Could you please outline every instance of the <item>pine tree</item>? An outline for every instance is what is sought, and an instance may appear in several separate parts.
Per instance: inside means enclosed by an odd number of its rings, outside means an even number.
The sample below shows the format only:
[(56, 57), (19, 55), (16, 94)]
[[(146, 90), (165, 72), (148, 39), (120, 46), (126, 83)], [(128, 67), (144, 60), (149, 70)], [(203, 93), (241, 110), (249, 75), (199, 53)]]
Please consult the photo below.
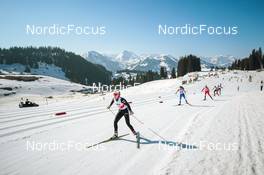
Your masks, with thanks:
[(189, 72), (200, 71), (201, 71), (200, 58), (197, 57), (193, 55), (189, 55), (187, 56), (181, 57), (178, 63), (177, 76), (183, 76)]
[(167, 72), (166, 67), (162, 66), (160, 68), (160, 74), (161, 78), (162, 78), (166, 79), (167, 77)]
[(256, 56), (260, 66), (260, 69), (263, 70), (262, 56), (262, 51), (260, 47), (258, 51), (256, 54)]
[(173, 67), (171, 74), (171, 78), (176, 78), (176, 74), (175, 67)]
[(29, 73), (31, 72), (29, 65), (28, 67), (27, 65), (24, 71), (24, 72)]
[(235, 60), (230, 67), (230, 69), (247, 70), (252, 70), (263, 69), (264, 59), (263, 60), (264, 54), (263, 56), (262, 51), (260, 47), (258, 50), (253, 49), (249, 57), (243, 59)]

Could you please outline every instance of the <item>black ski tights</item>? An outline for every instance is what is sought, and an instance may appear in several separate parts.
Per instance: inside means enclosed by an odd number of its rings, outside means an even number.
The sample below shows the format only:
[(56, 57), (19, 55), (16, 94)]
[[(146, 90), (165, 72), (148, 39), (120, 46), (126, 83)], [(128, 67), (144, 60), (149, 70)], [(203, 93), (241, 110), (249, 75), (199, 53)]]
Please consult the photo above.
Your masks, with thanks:
[(129, 113), (127, 109), (123, 110), (119, 110), (115, 117), (114, 124), (114, 130), (116, 134), (118, 130), (118, 122), (124, 115), (125, 119), (127, 125), (134, 134), (135, 131), (132, 125), (130, 124)]

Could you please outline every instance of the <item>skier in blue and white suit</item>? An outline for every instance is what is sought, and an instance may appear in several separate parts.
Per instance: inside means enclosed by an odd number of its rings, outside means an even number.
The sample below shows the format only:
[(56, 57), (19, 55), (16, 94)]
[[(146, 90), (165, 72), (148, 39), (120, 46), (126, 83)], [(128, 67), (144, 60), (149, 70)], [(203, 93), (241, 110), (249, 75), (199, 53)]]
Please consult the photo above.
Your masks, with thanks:
[(185, 97), (186, 92), (184, 88), (182, 87), (184, 86), (180, 86), (176, 92), (177, 95), (178, 91), (180, 96), (179, 103), (178, 105), (181, 105), (181, 101), (183, 97), (185, 101), (188, 105), (189, 104), (187, 100), (186, 99), (186, 95)]

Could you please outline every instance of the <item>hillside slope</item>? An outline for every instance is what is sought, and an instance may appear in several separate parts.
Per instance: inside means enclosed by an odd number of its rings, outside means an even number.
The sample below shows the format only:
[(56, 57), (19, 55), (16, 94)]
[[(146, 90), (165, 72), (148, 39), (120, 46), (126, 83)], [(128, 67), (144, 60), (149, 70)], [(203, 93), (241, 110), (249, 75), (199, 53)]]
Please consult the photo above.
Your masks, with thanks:
[[(53, 76), (57, 78), (69, 79), (73, 82), (84, 84), (90, 84), (96, 82), (109, 83), (111, 79), (111, 72), (107, 71), (103, 66), (89, 62), (82, 57), (71, 52), (68, 52), (62, 49), (55, 47), (41, 47), (37, 48), (33, 47), (12, 47), (7, 49), (0, 48), (0, 70), (2, 69), (5, 71), (12, 71), (20, 73), (29, 73)], [(43, 65), (49, 65), (45, 68), (53, 67), (59, 71), (59, 77), (57, 72), (51, 74), (51, 70), (47, 71), (43, 71)], [(62, 72), (64, 74), (61, 76)]]
[[(123, 118), (119, 123), (119, 134), (129, 133), (131, 134), (120, 140), (109, 142), (88, 150), (85, 146), (105, 139), (111, 136), (113, 132), (113, 114), (105, 108), (112, 98), (111, 94), (96, 98), (83, 97), (77, 100), (44, 105), (33, 109), (21, 109), (15, 108), (7, 109), (0, 106), (0, 120), (1, 124), (0, 133), (0, 168), (2, 174), (32, 174), (32, 172), (39, 174), (97, 174), (101, 175), (110, 174), (125, 175), (134, 174), (171, 174), (178, 175), (183, 174), (194, 175), (201, 174), (206, 175), (217, 174), (235, 174), (248, 175), (263, 174), (264, 168), (263, 151), (264, 129), (263, 106), (264, 93), (259, 91), (259, 82), (264, 79), (264, 72), (237, 72), (225, 72), (216, 76), (207, 77), (207, 73), (200, 73), (199, 81), (186, 85), (187, 97), (192, 106), (186, 105), (178, 106), (178, 97), (175, 93), (176, 89), (187, 76), (179, 79), (153, 81), (139, 86), (122, 91), (122, 96), (130, 101), (136, 117), (145, 124), (140, 124), (135, 118), (131, 117), (131, 123), (141, 134), (141, 148), (137, 149), (135, 139), (127, 127)], [(222, 95), (211, 100), (204, 101), (201, 92), (202, 87), (206, 84), (211, 88), (221, 82), (223, 87)], [(39, 146), (37, 150), (32, 150), (32, 143), (58, 145), (71, 145), (67, 147), (55, 147), (45, 148)], [(57, 117), (53, 113), (66, 111), (68, 115)], [(252, 83), (247, 82), (250, 74), (254, 78)], [(161, 135), (154, 134), (149, 128)], [(112, 111), (116, 112), (117, 108), (113, 107)], [(236, 91), (239, 85), (240, 90)]]

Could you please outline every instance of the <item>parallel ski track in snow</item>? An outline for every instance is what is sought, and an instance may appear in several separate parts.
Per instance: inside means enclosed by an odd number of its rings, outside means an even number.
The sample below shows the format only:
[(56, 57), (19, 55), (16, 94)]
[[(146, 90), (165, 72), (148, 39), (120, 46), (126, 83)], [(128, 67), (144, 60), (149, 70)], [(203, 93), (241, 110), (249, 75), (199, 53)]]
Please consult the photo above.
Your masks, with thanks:
[[(51, 105), (45, 106), (47, 105), (44, 105), (39, 108), (23, 108), (18, 111), (13, 112), (11, 111), (5, 112), (5, 110), (0, 111), (5, 114), (0, 114), (0, 120), (5, 119), (15, 118), (18, 117), (33, 114), (36, 116), (36, 113), (39, 113), (44, 114), (41, 112), (46, 112), (48, 114), (60, 111), (72, 111), (89, 108), (90, 109), (100, 107), (106, 107), (102, 105), (95, 105), (89, 106), (90, 101), (85, 100), (81, 100), (83, 101), (73, 102), (73, 104), (63, 104), (59, 105), (57, 104), (51, 108), (49, 108), (50, 106)], [(152, 100), (156, 100), (159, 98), (144, 98), (144, 100), (138, 100), (140, 101), (135, 103), (137, 103), (137, 104), (151, 101)], [(173, 95), (167, 95), (169, 96), (164, 96), (165, 98)], [(138, 101), (137, 99), (134, 99), (134, 101)], [(80, 106), (79, 108), (80, 104), (82, 104), (81, 107)], [(83, 106), (86, 105), (88, 106)], [(46, 109), (47, 107), (48, 109)]]
[[(105, 106), (101, 105), (90, 107), (87, 110), (86, 104), (81, 104), (82, 107), (78, 108), (75, 107), (79, 104), (75, 104), (77, 105), (69, 106), (71, 107), (63, 106), (63, 108), (57, 108), (55, 109), (51, 108), (47, 113), (44, 109), (45, 112), (37, 111), (34, 113), (30, 110), (21, 114), (17, 115), (13, 113), (9, 114), (6, 114), (4, 118), (3, 116), (0, 120), (0, 123), (2, 127), (0, 129), (0, 133), (1, 131), (0, 137), (10, 136), (11, 135), (27, 131), (44, 127), (57, 124), (71, 121), (90, 117), (96, 115), (109, 112), (109, 111), (105, 109)], [(140, 100), (137, 102), (133, 103), (133, 107), (136, 107), (152, 103), (157, 103), (159, 99), (157, 98), (150, 98), (148, 99)], [(70, 114), (66, 117), (58, 117), (52, 116), (53, 114), (59, 110), (59, 109), (65, 111)], [(175, 98), (175, 95), (169, 95), (163, 97), (162, 100), (169, 100)], [(11, 120), (7, 120), (1, 121), (2, 119), (6, 119), (7, 117), (12, 118)], [(37, 118), (37, 120), (33, 121), (32, 122), (32, 118)], [(51, 116), (53, 118), (46, 118), (47, 116)], [(23, 122), (28, 119), (31, 119), (27, 122)], [(16, 121), (23, 121), (19, 124), (16, 123), (19, 123)], [(9, 124), (13, 122), (15, 122), (15, 124)], [(68, 110), (65, 110), (65, 107), (68, 107), (66, 109)], [(5, 124), (5, 126), (2, 125)], [(22, 117), (25, 116), (27, 117)], [(17, 118), (20, 117), (22, 118)]]

